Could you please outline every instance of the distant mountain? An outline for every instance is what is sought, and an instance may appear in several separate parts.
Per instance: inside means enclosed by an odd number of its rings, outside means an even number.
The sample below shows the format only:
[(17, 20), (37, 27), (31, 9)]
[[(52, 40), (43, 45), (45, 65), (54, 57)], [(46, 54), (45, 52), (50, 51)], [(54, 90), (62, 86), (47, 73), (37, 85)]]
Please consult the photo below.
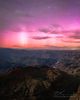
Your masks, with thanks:
[[(63, 62), (68, 66), (69, 64), (68, 63), (72, 64), (71, 63), (73, 64), (69, 66), (73, 66), (71, 67), (76, 66), (77, 63), (78, 67), (80, 64), (80, 63), (77, 62), (77, 61), (80, 56), (80, 51), (76, 50), (33, 50), (17, 49), (1, 48), (0, 49), (0, 71), (3, 70), (12, 69), (10, 68), (19, 67), (36, 66), (39, 66), (37, 65), (42, 66), (49, 66), (47, 67), (53, 66), (58, 62)], [(76, 62), (75, 61), (76, 58)], [(80, 59), (79, 60), (80, 62)]]

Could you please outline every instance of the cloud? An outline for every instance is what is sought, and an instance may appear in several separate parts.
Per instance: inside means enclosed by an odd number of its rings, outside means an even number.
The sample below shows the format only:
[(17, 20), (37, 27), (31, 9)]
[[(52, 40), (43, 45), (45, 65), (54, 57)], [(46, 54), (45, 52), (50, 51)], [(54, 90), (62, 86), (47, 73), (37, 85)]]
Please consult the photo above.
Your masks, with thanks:
[(71, 43), (69, 44), (74, 43), (80, 43), (80, 40), (75, 41), (77, 40), (70, 40), (64, 39), (66, 40), (62, 40), (62, 42)]
[(62, 47), (51, 45), (43, 45), (46, 47), (50, 49), (59, 50), (64, 50), (71, 49), (67, 46), (62, 46)]
[(72, 36), (69, 36), (69, 38), (78, 39), (80, 39), (80, 36), (76, 35)]
[(73, 31), (73, 35), (69, 36), (69, 38), (76, 39), (80, 39), (80, 30), (75, 31), (77, 30)]
[(39, 29), (38, 31), (46, 33), (50, 32), (51, 31), (47, 28), (41, 28), (43, 29)]
[(41, 40), (50, 38), (52, 37), (46, 36), (42, 36), (44, 37), (38, 36), (34, 36), (30, 38), (37, 40)]
[(49, 29), (51, 29), (51, 30), (56, 32), (64, 30), (63, 29), (63, 27), (61, 25), (57, 24), (53, 24), (51, 25), (50, 25)]
[[(5, 31), (12, 30), (10, 29), (15, 30), (13, 29), (11, 28), (13, 28), (15, 27), (13, 26), (18, 27), (18, 25), (22, 24), (23, 25), (28, 26), (31, 24), (28, 22), (32, 22), (32, 20), (31, 20), (34, 16), (29, 12), (25, 6), (29, 5), (27, 4), (26, 3), (28, 1), (23, 0), (26, 2), (24, 3), (22, 0), (0, 0), (0, 33), (1, 31)], [(18, 30), (18, 29), (14, 29), (16, 30)]]
[(16, 10), (14, 13), (19, 17), (29, 18), (33, 18), (33, 15), (29, 14), (31, 13), (26, 13), (25, 9), (24, 11), (22, 10)]
[(59, 34), (59, 32), (48, 28), (44, 28), (40, 29), (37, 31), (46, 33), (51, 34)]
[(23, 46), (17, 45), (12, 45), (13, 48), (21, 48)]
[(28, 27), (29, 26), (33, 24), (31, 20), (28, 19), (33, 17), (31, 16), (33, 15), (31, 15), (27, 13), (23, 14), (19, 15), (21, 14), (17, 15), (17, 14), (13, 12), (12, 14), (12, 11), (10, 15), (10, 11), (9, 13), (4, 16), (3, 17), (0, 13), (0, 31), (6, 31), (10, 30), (11, 32), (11, 30), (16, 32), (21, 29), (18, 28), (21, 28), (20, 25)]
[(38, 30), (38, 31), (51, 34), (59, 34), (62, 30), (63, 32), (63, 29), (61, 25), (57, 24), (53, 24), (51, 25), (47, 28), (42, 28)]

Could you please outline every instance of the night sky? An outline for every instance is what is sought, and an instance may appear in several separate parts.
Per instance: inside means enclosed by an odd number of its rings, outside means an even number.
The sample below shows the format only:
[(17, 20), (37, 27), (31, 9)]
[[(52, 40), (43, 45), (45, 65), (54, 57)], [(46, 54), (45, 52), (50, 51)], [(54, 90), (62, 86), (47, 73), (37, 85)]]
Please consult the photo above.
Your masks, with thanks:
[(46, 49), (44, 48), (53, 49), (80, 49), (80, 0), (0, 0), (0, 47), (19, 48), (35, 48)]

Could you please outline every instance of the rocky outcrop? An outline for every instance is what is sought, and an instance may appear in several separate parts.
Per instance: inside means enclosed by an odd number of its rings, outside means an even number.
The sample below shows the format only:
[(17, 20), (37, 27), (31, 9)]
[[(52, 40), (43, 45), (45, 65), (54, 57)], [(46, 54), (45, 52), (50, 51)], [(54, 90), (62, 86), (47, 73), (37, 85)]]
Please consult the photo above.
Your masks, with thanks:
[[(14, 69), (11, 71), (5, 74), (0, 76), (0, 97), (2, 97), (2, 100), (54, 100), (52, 99), (57, 100), (55, 99), (59, 100), (61, 96), (63, 98), (66, 94), (67, 96), (68, 94), (67, 99), (65, 98), (64, 100), (69, 100), (69, 98), (72, 98), (73, 92), (76, 94), (75, 88), (76, 90), (78, 86), (79, 87), (80, 82), (79, 78), (77, 78), (73, 76), (69, 75), (66, 73), (62, 71), (52, 68), (44, 68), (29, 67), (25, 68), (18, 68)], [(77, 95), (80, 95), (79, 93), (80, 89), (79, 89), (77, 93)]]
[(69, 100), (80, 100), (80, 87), (79, 87), (76, 93), (71, 96)]

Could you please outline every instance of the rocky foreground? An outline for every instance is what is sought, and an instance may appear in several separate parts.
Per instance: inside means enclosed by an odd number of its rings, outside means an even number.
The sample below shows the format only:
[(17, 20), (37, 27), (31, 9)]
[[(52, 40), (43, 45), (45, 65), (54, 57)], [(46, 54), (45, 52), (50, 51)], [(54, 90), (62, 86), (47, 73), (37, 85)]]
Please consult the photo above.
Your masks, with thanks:
[(0, 94), (1, 100), (80, 100), (80, 76), (75, 74), (75, 76), (73, 73), (73, 75), (66, 72), (60, 70), (60, 69), (51, 68), (47, 68), (43, 67), (45, 68), (35, 67), (29, 67), (25, 68), (17, 68), (13, 69), (2, 75), (1, 73), (0, 78)]

